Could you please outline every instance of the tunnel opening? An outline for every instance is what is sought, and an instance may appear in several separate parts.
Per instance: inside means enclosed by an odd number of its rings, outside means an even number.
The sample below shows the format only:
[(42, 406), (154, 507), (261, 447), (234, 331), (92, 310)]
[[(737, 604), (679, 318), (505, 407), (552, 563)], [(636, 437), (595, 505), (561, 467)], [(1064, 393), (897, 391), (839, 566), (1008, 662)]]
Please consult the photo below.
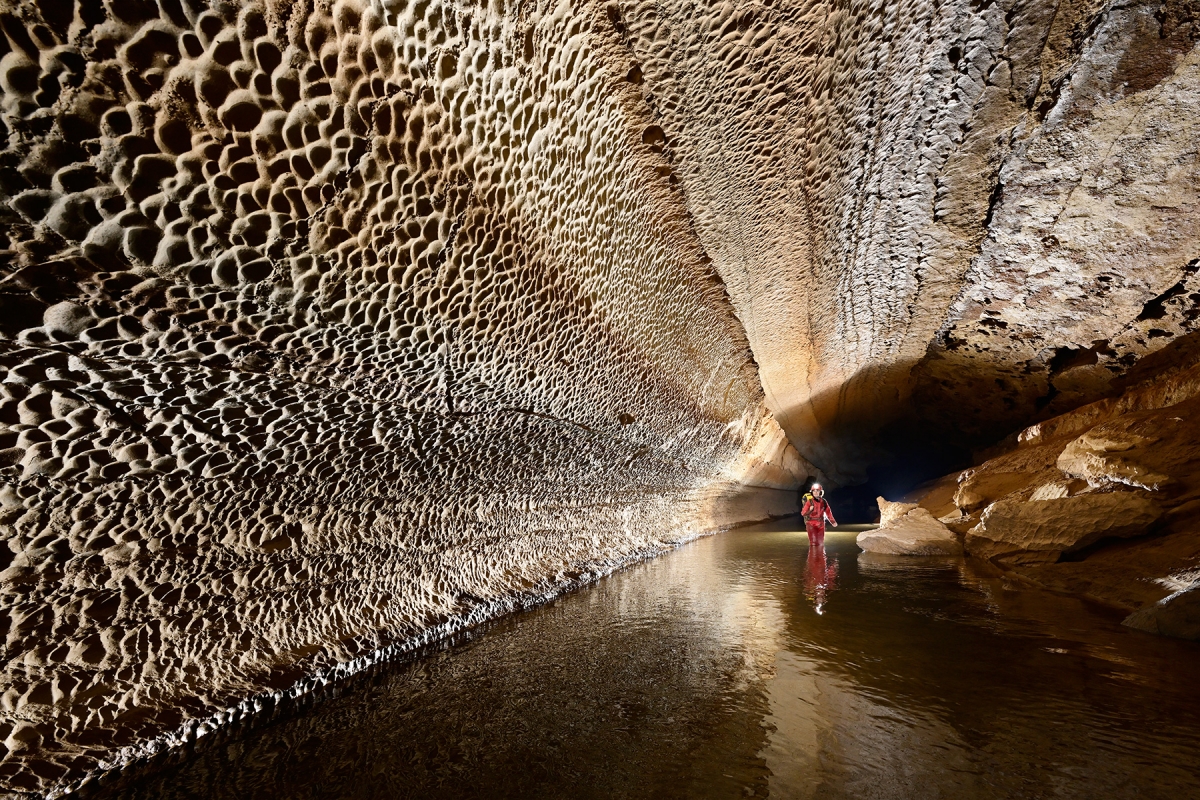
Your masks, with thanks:
[(866, 479), (863, 483), (835, 488), (829, 491), (829, 498), (838, 515), (839, 521), (856, 524), (869, 524), (879, 522), (878, 497), (896, 502), (908, 498), (923, 485), (954, 472), (971, 466), (975, 449), (970, 446), (974, 442), (945, 431), (926, 436), (929, 426), (914, 422), (891, 426), (870, 443), (886, 455), (866, 468)]

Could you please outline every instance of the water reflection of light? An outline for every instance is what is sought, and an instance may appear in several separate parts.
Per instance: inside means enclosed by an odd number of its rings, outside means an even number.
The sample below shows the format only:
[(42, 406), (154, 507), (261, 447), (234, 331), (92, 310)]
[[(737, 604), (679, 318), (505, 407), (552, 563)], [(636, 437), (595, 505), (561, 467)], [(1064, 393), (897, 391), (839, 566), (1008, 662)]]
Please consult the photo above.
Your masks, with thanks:
[(838, 568), (838, 563), (836, 559), (827, 559), (824, 545), (809, 547), (804, 583), (806, 596), (813, 604), (817, 615), (823, 615), (828, 593), (836, 588), (836, 580)]

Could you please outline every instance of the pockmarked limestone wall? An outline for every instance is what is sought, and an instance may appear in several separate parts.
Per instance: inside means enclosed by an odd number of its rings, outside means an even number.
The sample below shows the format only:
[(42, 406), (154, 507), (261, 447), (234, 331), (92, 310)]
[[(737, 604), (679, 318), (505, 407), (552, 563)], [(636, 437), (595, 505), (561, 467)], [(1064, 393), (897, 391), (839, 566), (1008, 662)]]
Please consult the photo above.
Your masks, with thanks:
[(436, 636), (719, 526), (794, 510), (797, 482), (820, 471), (799, 457), (767, 408), (745, 331), (699, 238), (609, 14), (601, 4), (337, 0), (300, 3), (184, 0), (6, 0), (0, 4), (0, 394), (0, 631), (0, 786), (12, 791), (51, 792), (107, 765), (254, 710), (255, 698), (388, 647)]
[(757, 358), (769, 406), (803, 454), (839, 481), (862, 480), (866, 467), (896, 453), (911, 465), (914, 454), (942, 442), (971, 448), (1104, 395), (1131, 364), (1200, 326), (1200, 6), (1193, 0), (1027, 2), (1023, 0), (855, 2), (710, 3), (613, 0), (607, 9), (622, 38), (627, 63), (660, 127), (654, 138), (669, 161), (670, 178), (684, 191), (700, 240), (724, 279)]

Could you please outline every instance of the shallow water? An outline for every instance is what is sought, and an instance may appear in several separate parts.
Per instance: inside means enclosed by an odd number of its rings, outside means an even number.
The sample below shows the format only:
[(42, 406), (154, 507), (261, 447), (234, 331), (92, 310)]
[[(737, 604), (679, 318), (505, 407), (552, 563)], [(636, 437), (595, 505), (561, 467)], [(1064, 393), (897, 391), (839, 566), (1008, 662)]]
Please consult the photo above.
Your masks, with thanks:
[(853, 533), (830, 533), (823, 561), (789, 520), (703, 539), (530, 612), (503, 619), (461, 645), (381, 672), (342, 695), (232, 740), (202, 744), (181, 764), (117, 782), (103, 795), (135, 798), (745, 798), (1141, 798), (1200, 798), (1200, 645), (1149, 636), (1120, 627), (1118, 617), (1075, 600), (1014, 587), (961, 559), (882, 557), (858, 552)]

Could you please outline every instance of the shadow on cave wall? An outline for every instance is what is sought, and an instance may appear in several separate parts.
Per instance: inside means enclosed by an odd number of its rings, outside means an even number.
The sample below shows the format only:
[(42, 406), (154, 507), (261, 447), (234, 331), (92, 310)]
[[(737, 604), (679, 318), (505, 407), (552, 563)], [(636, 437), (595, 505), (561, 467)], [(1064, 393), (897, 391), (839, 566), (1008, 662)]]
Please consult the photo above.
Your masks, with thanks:
[[(861, 477), (830, 490), (829, 497), (841, 522), (873, 522), (878, 516), (876, 496), (897, 500), (924, 482), (966, 468), (1015, 443), (1018, 431), (1083, 405), (1121, 393), (1133, 385), (1152, 380), (1170, 370), (1200, 363), (1200, 331), (1179, 337), (1113, 378), (1104, 391), (1078, 397), (1068, 406), (1045, 401), (1054, 395), (1053, 382), (1061, 357), (1015, 365), (979, 361), (948, 363), (934, 346), (921, 361), (856, 374), (839, 389), (813, 398), (810, 404), (821, 427), (821, 448), (833, 458), (861, 459), (851, 466)], [(1023, 384), (1013, 381), (1014, 374), (1027, 376)]]
[(1013, 364), (977, 360), (952, 362), (934, 345), (922, 360), (861, 370), (836, 389), (811, 398), (810, 407), (818, 432), (813, 455), (800, 451), (828, 472), (847, 476), (828, 492), (841, 522), (871, 522), (877, 518), (876, 496), (896, 500), (924, 482), (973, 465), (986, 452), (1002, 446), (1021, 429), (1074, 408), (1120, 392), (1131, 383), (1140, 382), (1173, 367), (1200, 361), (1200, 333), (1182, 337), (1150, 356), (1094, 396), (1080, 396), (1068, 407), (1046, 404), (1045, 397), (1053, 395), (1054, 360)]
[(800, 451), (829, 474), (843, 476), (830, 481), (829, 497), (841, 522), (873, 522), (879, 512), (874, 498), (881, 495), (894, 500), (925, 481), (970, 464), (973, 450), (989, 445), (1009, 431), (1001, 421), (980, 431), (976, 412), (949, 388), (936, 383), (931, 386), (919, 384), (921, 360), (885, 365), (873, 365), (858, 372), (836, 389), (814, 396), (808, 405), (816, 431), (809, 443), (810, 452)]

